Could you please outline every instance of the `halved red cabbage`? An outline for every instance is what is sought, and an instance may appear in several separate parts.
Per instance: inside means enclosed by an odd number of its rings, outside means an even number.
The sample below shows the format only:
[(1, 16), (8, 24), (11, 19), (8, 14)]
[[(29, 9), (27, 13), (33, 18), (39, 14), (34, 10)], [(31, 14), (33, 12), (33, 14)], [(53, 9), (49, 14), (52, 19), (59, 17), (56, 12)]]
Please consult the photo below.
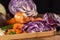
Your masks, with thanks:
[(35, 21), (36, 25), (37, 24), (39, 28), (43, 27), (43, 31), (47, 31), (56, 29), (56, 25), (50, 25), (46, 23), (48, 22), (44, 21)]
[(37, 16), (38, 13), (37, 12), (36, 6), (34, 2), (32, 1), (34, 0), (11, 0), (9, 4), (9, 8), (10, 12), (14, 15), (16, 12), (20, 12), (20, 11), (25, 13), (26, 14), (28, 15), (26, 16)]
[(54, 13), (45, 13), (43, 17), (43, 18), (47, 23), (48, 24), (52, 25), (57, 24), (56, 17), (55, 19)]
[(22, 29), (24, 31), (29, 32), (27, 33), (34, 32), (38, 32), (49, 31), (54, 29), (56, 29), (50, 26), (50, 25), (45, 22), (47, 21), (40, 21), (42, 20), (39, 21), (29, 22), (25, 24), (24, 25)]
[(54, 14), (55, 18), (58, 23), (57, 22), (57, 26), (60, 26), (60, 16), (56, 14)]
[(28, 32), (28, 33), (33, 32), (40, 32), (38, 25), (32, 22), (28, 22), (30, 23), (27, 23), (24, 25), (22, 30)]
[(29, 33), (32, 32), (42, 32), (46, 31), (55, 30), (58, 25), (56, 24), (60, 24), (60, 17), (54, 13), (45, 13), (44, 17), (43, 15), (43, 20), (33, 21), (34, 22), (29, 22), (25, 24), (24, 23), (23, 30), (24, 31), (25, 31)]

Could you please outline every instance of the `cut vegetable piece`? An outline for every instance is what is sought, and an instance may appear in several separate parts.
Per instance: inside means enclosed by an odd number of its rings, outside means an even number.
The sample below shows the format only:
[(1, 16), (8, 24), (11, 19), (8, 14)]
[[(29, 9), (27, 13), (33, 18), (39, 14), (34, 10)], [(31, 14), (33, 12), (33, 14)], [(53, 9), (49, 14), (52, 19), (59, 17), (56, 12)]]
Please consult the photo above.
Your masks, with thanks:
[(13, 25), (13, 29), (21, 29), (22, 28), (24, 24), (16, 23)]
[(15, 23), (15, 19), (13, 18), (9, 20), (7, 20), (7, 24), (11, 24), (10, 25)]
[(16, 31), (12, 29), (8, 29), (6, 33), (6, 35), (11, 35), (16, 34)]
[(34, 2), (32, 1), (34, 0), (11, 0), (9, 4), (9, 9), (12, 14), (15, 15), (16, 12), (23, 12), (28, 16), (37, 16), (38, 13), (37, 12), (36, 6)]
[(43, 20), (43, 19), (39, 17), (34, 20)]
[(22, 30), (20, 29), (16, 29), (16, 34), (21, 34), (22, 32)]
[(11, 35), (16, 34), (16, 32), (12, 32), (12, 31), (8, 34)]
[(46, 23), (48, 22), (40, 20), (38, 21), (33, 21), (32, 23), (32, 21), (25, 24), (24, 25), (22, 29), (24, 31), (29, 32), (27, 33), (36, 32), (40, 32), (49, 31), (54, 29), (54, 26), (52, 26)]
[(13, 28), (13, 25), (8, 25), (1, 28), (3, 30), (7, 30)]
[(43, 18), (48, 24), (52, 25), (57, 24), (57, 22), (55, 18), (54, 13), (45, 13), (45, 16), (44, 14)]

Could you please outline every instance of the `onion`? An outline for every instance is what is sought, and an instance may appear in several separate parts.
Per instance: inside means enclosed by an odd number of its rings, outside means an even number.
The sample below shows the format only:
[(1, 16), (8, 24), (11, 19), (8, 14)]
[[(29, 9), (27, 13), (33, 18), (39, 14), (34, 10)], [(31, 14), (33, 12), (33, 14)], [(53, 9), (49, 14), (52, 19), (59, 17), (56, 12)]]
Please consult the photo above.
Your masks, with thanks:
[(6, 17), (2, 14), (0, 12), (0, 27), (3, 27), (4, 26), (6, 21)]
[(0, 5), (0, 13), (1, 13), (5, 16), (6, 16), (6, 12), (5, 8), (1, 3)]

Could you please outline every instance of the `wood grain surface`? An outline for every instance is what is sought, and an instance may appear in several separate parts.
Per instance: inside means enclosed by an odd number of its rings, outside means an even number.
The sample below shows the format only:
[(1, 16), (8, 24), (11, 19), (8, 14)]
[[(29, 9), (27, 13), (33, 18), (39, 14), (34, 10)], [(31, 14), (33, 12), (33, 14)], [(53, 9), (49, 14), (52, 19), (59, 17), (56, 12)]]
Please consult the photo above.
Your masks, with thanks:
[(22, 40), (60, 40), (60, 35), (55, 35), (57, 36), (46, 37), (40, 38), (36, 38), (24, 39), (19, 39)]
[[(10, 35), (6, 35), (0, 36), (0, 40), (22, 40), (20, 39), (26, 40), (38, 40), (38, 37), (42, 38), (43, 37), (54, 36), (56, 34), (56, 30), (52, 30), (52, 31), (41, 32), (33, 33), (22, 34)], [(36, 37), (37, 37), (37, 38), (36, 39)], [(33, 39), (31, 39), (31, 38), (32, 38)]]

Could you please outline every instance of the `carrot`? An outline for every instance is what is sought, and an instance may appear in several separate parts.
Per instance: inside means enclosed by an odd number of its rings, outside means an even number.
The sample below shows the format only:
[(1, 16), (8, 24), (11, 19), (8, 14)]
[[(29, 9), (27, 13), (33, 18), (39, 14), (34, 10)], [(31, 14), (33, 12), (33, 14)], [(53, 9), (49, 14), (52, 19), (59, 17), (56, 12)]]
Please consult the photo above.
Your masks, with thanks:
[(8, 29), (6, 33), (6, 35), (15, 34), (16, 34), (14, 29)]
[(41, 20), (43, 19), (39, 17), (34, 20)]
[(30, 20), (33, 21), (36, 19), (32, 17), (31, 18), (30, 16)]
[(14, 24), (15, 22), (14, 18), (13, 18), (9, 20), (7, 20), (7, 24)]
[(6, 35), (17, 34), (23, 33), (22, 32), (22, 30), (20, 29), (9, 29), (6, 33)]
[(29, 17), (27, 17), (25, 21), (27, 22), (30, 21)]
[(32, 21), (36, 20), (32, 17), (27, 17), (26, 20), (26, 22)]
[(18, 34), (22, 33), (22, 30), (20, 29), (16, 29), (16, 34)]
[(18, 34), (22, 33), (22, 28), (24, 24), (16, 23), (13, 25), (13, 29), (17, 32), (15, 33)]
[(22, 28), (24, 24), (16, 23), (13, 25), (13, 29), (21, 29)]

